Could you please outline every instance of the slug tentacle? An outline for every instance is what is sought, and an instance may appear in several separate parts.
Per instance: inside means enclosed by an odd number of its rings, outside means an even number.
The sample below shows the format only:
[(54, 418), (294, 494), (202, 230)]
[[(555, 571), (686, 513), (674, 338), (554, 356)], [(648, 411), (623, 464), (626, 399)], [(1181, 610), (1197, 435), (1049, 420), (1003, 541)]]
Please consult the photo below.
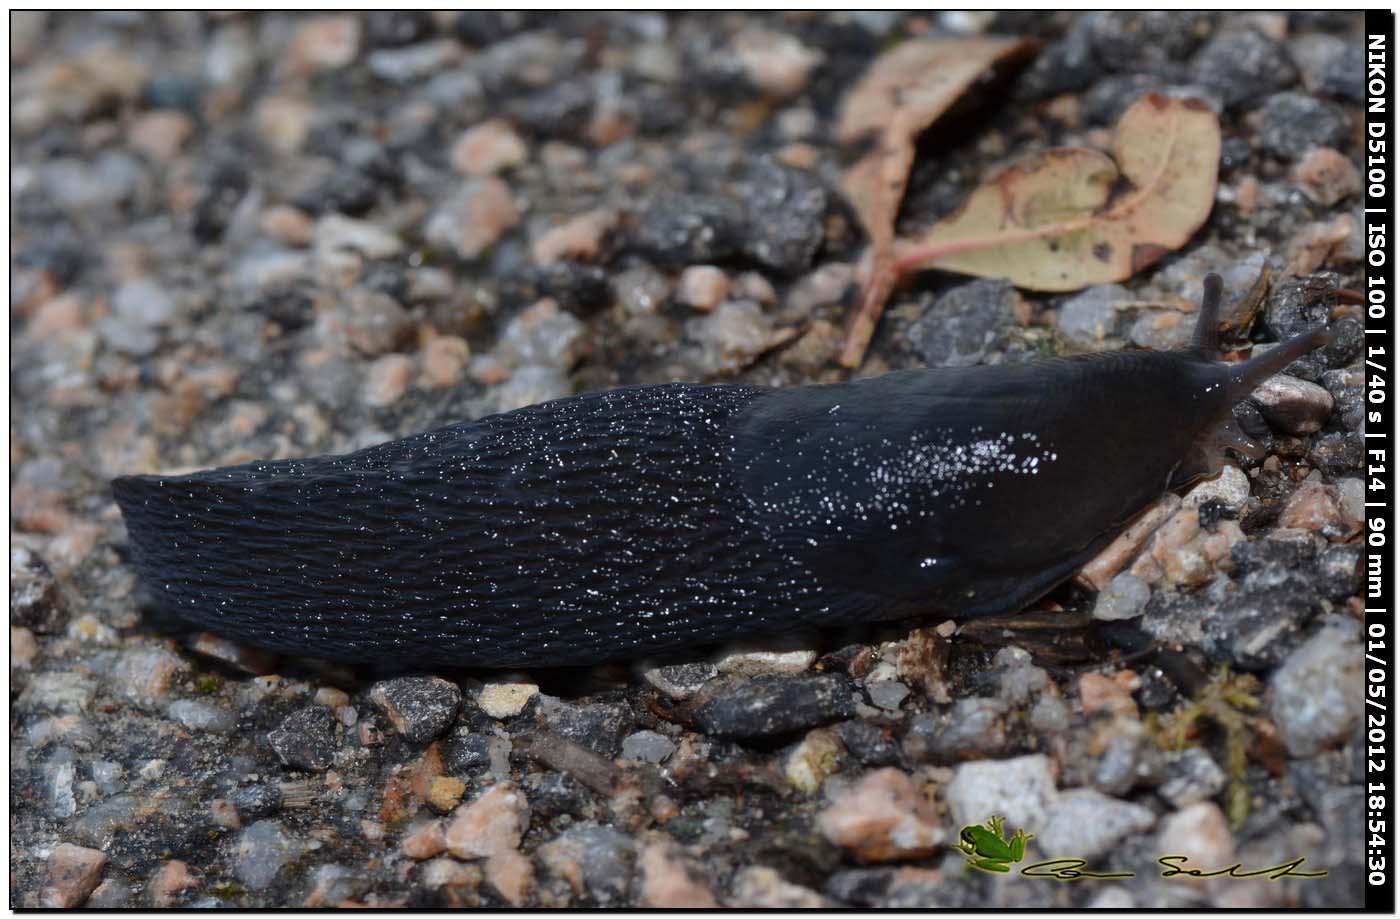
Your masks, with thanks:
[(1296, 360), (1314, 350), (1331, 342), (1333, 333), (1326, 328), (1320, 327), (1293, 337), (1266, 352), (1227, 369), (1226, 396), (1231, 405), (1246, 398), (1267, 379), (1284, 370)]
[(1223, 283), (1219, 274), (1211, 273), (1204, 278), (1203, 295), (1193, 336), (1191, 347), (1201, 355), (1214, 360), (1219, 350), (1219, 313), (1222, 299)]

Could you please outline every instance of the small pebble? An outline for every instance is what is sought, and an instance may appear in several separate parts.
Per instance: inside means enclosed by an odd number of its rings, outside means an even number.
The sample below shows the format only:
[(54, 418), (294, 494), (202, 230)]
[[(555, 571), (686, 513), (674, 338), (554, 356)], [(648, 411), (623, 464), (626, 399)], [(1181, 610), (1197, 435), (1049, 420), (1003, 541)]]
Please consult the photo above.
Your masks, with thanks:
[(660, 764), (669, 758), (676, 749), (674, 742), (664, 735), (650, 730), (642, 730), (629, 735), (622, 741), (621, 754), (622, 759)]
[(927, 857), (939, 849), (948, 837), (931, 806), (907, 775), (897, 769), (887, 768), (868, 772), (853, 789), (836, 799), (817, 819), (817, 827), (828, 840), (850, 852), (857, 859), (864, 862), (898, 861)]
[(540, 690), (537, 684), (521, 682), (490, 683), (483, 686), (477, 701), (480, 709), (492, 718), (501, 719), (513, 717), (521, 713), (532, 698), (538, 695)]
[(1153, 828), (1157, 819), (1153, 811), (1140, 805), (1119, 800), (1088, 788), (1067, 790), (1058, 796), (1048, 810), (1038, 843), (1042, 851), (1050, 853), (1074, 853), (1075, 857), (1092, 858), (1112, 851), (1117, 844), (1127, 838), (1135, 838)]
[(1007, 759), (963, 763), (957, 766), (952, 781), (945, 787), (945, 796), (954, 825), (961, 827), (971, 823), (983, 823), (992, 815), (999, 815), (1010, 825), (1037, 833), (1044, 828), (1046, 815), (1056, 796), (1055, 775), (1049, 759), (1043, 753)]
[(492, 119), (474, 126), (463, 133), (453, 145), (449, 157), (454, 168), (465, 175), (474, 176), (490, 175), (521, 164), (527, 160), (529, 151), (524, 141), (505, 119)]
[(447, 824), (444, 837), (447, 849), (455, 857), (466, 860), (486, 858), (501, 852), (514, 852), (530, 822), (530, 806), (520, 788), (511, 782), (501, 782), (491, 786), (471, 803), (461, 805)]
[(1354, 622), (1334, 620), (1289, 655), (1271, 678), (1271, 715), (1291, 756), (1300, 757), (1313, 756), (1346, 740), (1363, 714), (1363, 653)]
[(1250, 399), (1273, 426), (1289, 434), (1301, 435), (1315, 433), (1320, 429), (1332, 411), (1334, 399), (1324, 387), (1297, 378), (1280, 374), (1270, 378), (1251, 393)]
[(714, 266), (700, 265), (686, 268), (681, 274), (676, 297), (680, 302), (702, 312), (711, 312), (725, 300), (730, 286), (728, 276), (720, 269)]
[(452, 724), (461, 706), (461, 693), (456, 684), (437, 677), (401, 677), (374, 684), (369, 693), (371, 701), (387, 716), (399, 734), (414, 744), (424, 744), (442, 735)]
[(41, 895), (41, 901), (44, 908), (70, 909), (82, 905), (97, 886), (108, 857), (104, 852), (63, 842), (54, 848), (47, 858), (47, 883)]
[(278, 727), (267, 735), (268, 741), (280, 761), (291, 768), (309, 771), (323, 771), (329, 768), (333, 760), (336, 746), (335, 727), (330, 711), (323, 706), (308, 706), (287, 716)]

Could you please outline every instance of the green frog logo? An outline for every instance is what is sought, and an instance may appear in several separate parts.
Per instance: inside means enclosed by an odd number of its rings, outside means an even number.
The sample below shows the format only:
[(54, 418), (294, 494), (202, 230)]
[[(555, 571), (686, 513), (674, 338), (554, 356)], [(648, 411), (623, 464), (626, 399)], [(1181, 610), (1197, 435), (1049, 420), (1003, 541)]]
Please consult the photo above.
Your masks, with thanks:
[(1018, 863), (1024, 858), (1027, 841), (1035, 837), (1019, 828), (1010, 839), (1005, 838), (1004, 820), (994, 815), (987, 821), (987, 825), (973, 824), (963, 827), (959, 834), (959, 842), (954, 848), (962, 853), (968, 866), (987, 872), (1008, 873), (1012, 865)]

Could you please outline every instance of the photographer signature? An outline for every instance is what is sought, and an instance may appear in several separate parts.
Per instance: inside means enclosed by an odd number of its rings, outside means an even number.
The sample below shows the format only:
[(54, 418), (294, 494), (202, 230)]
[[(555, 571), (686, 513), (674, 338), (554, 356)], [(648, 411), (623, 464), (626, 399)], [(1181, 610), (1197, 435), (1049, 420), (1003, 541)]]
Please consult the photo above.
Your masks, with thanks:
[[(973, 824), (963, 827), (959, 834), (959, 841), (953, 848), (963, 854), (969, 868), (991, 873), (1007, 873), (1024, 858), (1026, 843), (1035, 836), (1019, 829), (1008, 837), (1003, 819), (993, 815), (985, 825)], [(1318, 878), (1327, 876), (1327, 871), (1304, 871), (1300, 868), (1307, 859), (1300, 857), (1266, 867), (1247, 869), (1239, 862), (1223, 868), (1209, 869), (1186, 867), (1189, 855), (1162, 855), (1156, 860), (1163, 869), (1160, 876), (1164, 878), (1183, 876), (1195, 878), (1229, 877), (1236, 879), (1265, 878), (1275, 881), (1287, 877), (1302, 878)], [(1088, 879), (1120, 879), (1137, 877), (1135, 872), (1099, 872), (1087, 870), (1087, 859), (1075, 857), (1061, 857), (1042, 861), (1020, 867), (1021, 876), (1047, 878), (1064, 881)]]

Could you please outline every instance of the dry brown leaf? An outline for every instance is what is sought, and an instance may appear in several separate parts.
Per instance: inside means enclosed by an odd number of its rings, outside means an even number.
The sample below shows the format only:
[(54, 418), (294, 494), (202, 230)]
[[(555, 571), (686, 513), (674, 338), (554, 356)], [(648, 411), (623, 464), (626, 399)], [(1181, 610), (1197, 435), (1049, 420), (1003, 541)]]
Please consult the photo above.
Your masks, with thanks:
[(1113, 158), (1086, 148), (1063, 148), (1034, 155), (974, 191), (961, 208), (914, 241), (897, 243), (896, 271), (900, 273), (934, 267), (979, 276), (1006, 277), (1018, 286), (1032, 290), (1065, 291), (1123, 280), (1184, 244), (1208, 217), (1215, 197), (1221, 137), (1217, 118), (1206, 104), (1196, 99), (1175, 100), (1157, 92), (1140, 99), (1122, 115), (1113, 136)]
[(998, 61), (1014, 52), (1028, 50), (1036, 43), (1029, 39), (969, 37), (905, 41), (881, 55), (844, 99), (837, 131), (838, 141), (848, 144), (870, 134), (882, 133), (896, 120), (905, 120), (904, 130), (916, 134), (931, 124), (979, 77)]
[(847, 144), (872, 136), (877, 139), (871, 151), (848, 170), (843, 183), (847, 194), (871, 242), (863, 268), (866, 281), (864, 301), (852, 325), (841, 361), (847, 366), (858, 366), (888, 293), (898, 276), (892, 270), (894, 226), (915, 154), (915, 139), (996, 62), (1034, 48), (1034, 40), (1011, 38), (960, 38), (906, 41), (880, 57), (845, 98), (837, 130), (838, 139)]

